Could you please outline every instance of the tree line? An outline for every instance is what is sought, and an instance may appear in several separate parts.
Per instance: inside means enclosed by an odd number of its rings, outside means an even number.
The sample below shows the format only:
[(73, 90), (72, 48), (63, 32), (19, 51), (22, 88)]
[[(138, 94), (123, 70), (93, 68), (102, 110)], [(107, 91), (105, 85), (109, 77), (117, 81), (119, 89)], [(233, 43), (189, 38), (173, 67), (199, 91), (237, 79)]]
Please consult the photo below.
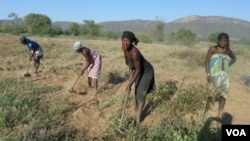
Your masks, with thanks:
[[(57, 26), (53, 26), (51, 19), (47, 15), (31, 13), (24, 17), (23, 22), (19, 23), (20, 18), (18, 18), (18, 14), (12, 12), (7, 16), (13, 20), (11, 24), (0, 24), (0, 33), (8, 33), (16, 35), (24, 34), (44, 36), (48, 36), (53, 37), (61, 35), (80, 36), (84, 36), (85, 38), (89, 38), (93, 39), (97, 38), (116, 39), (120, 38), (121, 33), (118, 33), (110, 31), (102, 31), (102, 25), (96, 23), (92, 20), (83, 20), (83, 24), (72, 23), (68, 29), (64, 30)], [(141, 42), (148, 43), (159, 42), (157, 43), (172, 44), (185, 45), (190, 46), (195, 43), (202, 41), (207, 41), (216, 42), (217, 35), (221, 32), (212, 33), (206, 38), (201, 38), (194, 33), (190, 30), (185, 28), (181, 28), (177, 31), (171, 33), (167, 35), (164, 34), (164, 21), (158, 20), (155, 26), (150, 33), (146, 34), (141, 32), (134, 31), (136, 35), (137, 35)], [(240, 40), (240, 42), (246, 44), (250, 44), (250, 41), (244, 40)]]

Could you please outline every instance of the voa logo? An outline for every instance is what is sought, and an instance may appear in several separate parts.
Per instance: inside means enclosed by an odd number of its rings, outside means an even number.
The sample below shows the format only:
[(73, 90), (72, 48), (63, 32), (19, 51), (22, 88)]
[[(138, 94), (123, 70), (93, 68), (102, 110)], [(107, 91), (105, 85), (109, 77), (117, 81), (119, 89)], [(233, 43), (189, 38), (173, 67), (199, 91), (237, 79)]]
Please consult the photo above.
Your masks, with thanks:
[(244, 129), (226, 129), (227, 135), (229, 136), (233, 135), (231, 136), (246, 136), (246, 133)]

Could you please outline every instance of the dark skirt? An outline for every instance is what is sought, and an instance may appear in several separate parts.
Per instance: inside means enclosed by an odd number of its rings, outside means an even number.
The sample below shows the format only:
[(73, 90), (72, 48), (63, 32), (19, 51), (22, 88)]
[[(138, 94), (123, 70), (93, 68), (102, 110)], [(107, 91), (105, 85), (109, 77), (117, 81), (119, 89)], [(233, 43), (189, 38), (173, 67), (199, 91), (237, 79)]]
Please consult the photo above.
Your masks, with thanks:
[(141, 102), (145, 102), (146, 97), (148, 93), (153, 92), (151, 91), (155, 90), (155, 86), (154, 71), (152, 71), (154, 70), (150, 71), (146, 73), (141, 74), (136, 81), (135, 86), (135, 97), (136, 101)]

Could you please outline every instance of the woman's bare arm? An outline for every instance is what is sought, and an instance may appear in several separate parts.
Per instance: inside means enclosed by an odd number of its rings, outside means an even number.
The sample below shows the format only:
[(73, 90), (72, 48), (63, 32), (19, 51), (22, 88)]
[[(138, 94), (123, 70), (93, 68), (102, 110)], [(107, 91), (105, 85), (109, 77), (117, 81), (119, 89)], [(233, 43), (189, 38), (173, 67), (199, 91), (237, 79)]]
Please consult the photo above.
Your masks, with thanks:
[(235, 63), (237, 59), (235, 55), (232, 51), (231, 49), (228, 53), (228, 54), (232, 60), (231, 61), (229, 64), (229, 66), (230, 66)]
[(84, 51), (82, 53), (85, 59), (86, 64), (85, 65), (82, 71), (82, 76), (83, 74), (86, 70), (87, 70), (91, 63), (91, 58), (90, 49), (86, 48), (82, 50)]
[(133, 52), (131, 58), (132, 56), (133, 63), (135, 68), (132, 73), (133, 74), (129, 82), (129, 85), (132, 86), (132, 85), (135, 81), (136, 79), (139, 75), (141, 71), (141, 64), (139, 55), (137, 51), (135, 51)]
[(215, 49), (215, 47), (210, 47), (208, 50), (206, 57), (205, 64), (205, 70), (207, 75), (210, 75), (211, 72), (209, 70), (209, 63), (211, 56), (213, 53)]

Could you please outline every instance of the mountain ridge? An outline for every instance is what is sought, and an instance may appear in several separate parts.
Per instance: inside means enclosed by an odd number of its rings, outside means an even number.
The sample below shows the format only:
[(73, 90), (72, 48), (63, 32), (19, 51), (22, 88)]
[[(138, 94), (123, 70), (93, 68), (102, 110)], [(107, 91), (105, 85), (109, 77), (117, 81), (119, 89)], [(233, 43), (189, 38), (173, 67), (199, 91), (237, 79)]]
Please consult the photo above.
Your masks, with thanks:
[[(175, 32), (182, 28), (185, 28), (190, 30), (197, 35), (204, 38), (208, 37), (211, 33), (220, 32), (227, 32), (230, 36), (231, 38), (242, 39), (250, 39), (250, 22), (245, 20), (234, 18), (219, 16), (207, 16), (192, 15), (184, 17), (183, 17), (170, 22), (164, 22), (164, 34), (166, 35), (172, 32)], [(105, 31), (119, 32), (119, 33), (123, 31), (128, 30), (136, 32), (149, 33), (154, 29), (158, 21), (156, 20), (151, 20), (135, 19), (135, 20), (113, 21), (108, 21), (97, 23), (95, 24), (98, 24), (102, 26), (102, 30)], [(69, 28), (72, 23), (76, 23), (77, 22), (65, 21), (56, 21), (51, 24), (54, 26), (60, 27), (63, 31), (64, 30), (70, 29)], [(0, 20), (1, 25), (2, 24), (11, 24), (13, 20)], [(20, 20), (17, 22), (20, 23)], [(81, 24), (83, 23), (79, 23), (77, 24)]]
[[(250, 22), (243, 20), (234, 18), (218, 16), (203, 16), (191, 15), (193, 16), (188, 16), (181, 18), (175, 20), (170, 22), (164, 23), (165, 28), (164, 29), (164, 33), (167, 34), (178, 31), (179, 29), (184, 28), (191, 30), (191, 31), (199, 36), (204, 37), (208, 37), (211, 33), (220, 32), (227, 32), (232, 38), (241, 39), (249, 39), (250, 37)], [(130, 30), (135, 31), (135, 29), (137, 29), (136, 31), (147, 33), (153, 30), (157, 22), (158, 21), (142, 20), (127, 20), (129, 21), (109, 22), (104, 22), (100, 23), (105, 31), (121, 32), (125, 30)], [(119, 25), (120, 25), (119, 28), (115, 28)]]

